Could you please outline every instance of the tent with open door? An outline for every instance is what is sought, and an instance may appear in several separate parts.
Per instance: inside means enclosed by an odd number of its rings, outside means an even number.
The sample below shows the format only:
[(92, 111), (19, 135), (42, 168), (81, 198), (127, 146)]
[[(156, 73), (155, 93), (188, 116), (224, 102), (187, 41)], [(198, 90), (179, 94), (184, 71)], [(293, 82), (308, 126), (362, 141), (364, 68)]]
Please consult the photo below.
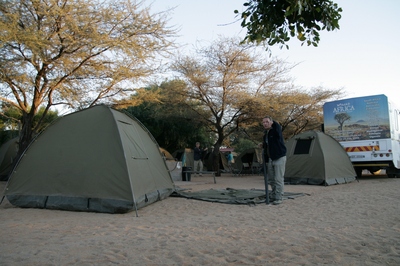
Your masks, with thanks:
[(259, 174), (261, 170), (263, 160), (262, 155), (262, 149), (260, 148), (249, 148), (240, 153), (235, 159), (235, 163), (237, 167), (241, 174), (252, 174), (256, 173)]
[(285, 182), (293, 184), (304, 184), (327, 185), (346, 183), (356, 180), (356, 174), (351, 162), (347, 154), (339, 142), (330, 136), (322, 132), (316, 131), (307, 131), (299, 134), (288, 140), (286, 144), (287, 148), (287, 159), (285, 173)]
[[(227, 153), (219, 151), (218, 155), (219, 157), (219, 170), (222, 172), (230, 172), (231, 170), (229, 166), (227, 157)], [(207, 152), (205, 156), (204, 157), (204, 164), (205, 168), (209, 171), (213, 171), (213, 169), (214, 151), (212, 150), (208, 152)]]
[(175, 160), (182, 162), (182, 164), (183, 166), (192, 167), (194, 166), (194, 152), (192, 149), (188, 148), (183, 148), (185, 149), (180, 149), (175, 151), (172, 153), (172, 157), (176, 159)]
[(80, 211), (87, 211), (111, 213), (123, 213), (138, 209), (159, 200), (167, 197), (174, 191), (174, 185), (164, 160), (161, 155), (158, 145), (146, 128), (137, 120), (126, 114), (103, 105), (99, 105), (67, 115), (57, 120), (36, 138), (30, 145), (10, 177), (6, 189), (5, 194), (10, 203), (17, 206)]

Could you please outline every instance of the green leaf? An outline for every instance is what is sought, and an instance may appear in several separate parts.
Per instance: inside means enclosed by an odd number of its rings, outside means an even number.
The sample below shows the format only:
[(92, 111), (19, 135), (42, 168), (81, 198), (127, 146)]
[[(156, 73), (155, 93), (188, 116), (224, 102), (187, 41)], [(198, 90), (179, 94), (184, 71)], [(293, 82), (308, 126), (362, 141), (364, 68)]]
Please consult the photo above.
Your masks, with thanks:
[[(246, 0), (245, 5), (247, 14), (241, 16), (248, 18), (250, 22), (242, 23), (242, 27), (247, 27), (247, 34), (251, 34), (258, 33), (257, 38), (250, 38), (259, 42), (263, 40), (273, 44), (281, 44), (290, 41), (290, 38), (296, 36), (302, 42), (312, 38), (315, 33), (324, 30), (330, 31), (335, 29), (339, 29), (339, 21), (341, 17), (342, 8), (338, 7), (338, 5), (331, 0)], [(319, 37), (313, 40), (317, 45), (319, 41)]]

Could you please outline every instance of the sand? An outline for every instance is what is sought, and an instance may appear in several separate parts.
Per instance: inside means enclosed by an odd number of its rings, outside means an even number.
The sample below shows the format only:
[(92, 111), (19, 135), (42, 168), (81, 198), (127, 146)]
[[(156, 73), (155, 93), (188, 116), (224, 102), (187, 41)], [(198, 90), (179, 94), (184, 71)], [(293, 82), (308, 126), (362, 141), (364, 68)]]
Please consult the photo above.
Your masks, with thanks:
[[(285, 185), (286, 192), (304, 192), (306, 196), (286, 200), (279, 206), (260, 204), (255, 206), (222, 204), (182, 198), (171, 197), (138, 210), (139, 217), (133, 212), (125, 214), (108, 214), (17, 208), (4, 201), (0, 206), (0, 265), (272, 265), (400, 265), (400, 178), (391, 179), (384, 176), (367, 176), (354, 183), (330, 186), (294, 185)], [(194, 190), (217, 188), (265, 188), (262, 176), (247, 176), (235, 177), (222, 175), (215, 184), (210, 176), (192, 177), (192, 182), (176, 182), (177, 186)], [(5, 182), (0, 182), (0, 190), (4, 190)]]

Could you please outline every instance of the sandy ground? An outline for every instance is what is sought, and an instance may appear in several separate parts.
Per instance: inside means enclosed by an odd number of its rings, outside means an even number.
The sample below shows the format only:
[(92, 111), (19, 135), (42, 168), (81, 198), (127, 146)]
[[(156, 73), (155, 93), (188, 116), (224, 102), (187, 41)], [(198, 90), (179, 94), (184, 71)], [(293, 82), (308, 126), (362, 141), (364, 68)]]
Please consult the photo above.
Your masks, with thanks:
[[(334, 186), (290, 185), (285, 186), (286, 192), (302, 192), (307, 195), (288, 200), (277, 206), (261, 204), (255, 206), (214, 203), (182, 198), (170, 197), (139, 210), (137, 218), (135, 212), (124, 214), (109, 214), (16, 208), (5, 201), (0, 206), (0, 265), (272, 265), (400, 265), (400, 178), (390, 179), (385, 176), (365, 176), (357, 182)], [(192, 177), (192, 182), (175, 182), (177, 186), (194, 190), (217, 188), (265, 188), (262, 176), (248, 176), (234, 177), (222, 175), (215, 184), (210, 176)], [(1, 193), (6, 182), (0, 182)]]

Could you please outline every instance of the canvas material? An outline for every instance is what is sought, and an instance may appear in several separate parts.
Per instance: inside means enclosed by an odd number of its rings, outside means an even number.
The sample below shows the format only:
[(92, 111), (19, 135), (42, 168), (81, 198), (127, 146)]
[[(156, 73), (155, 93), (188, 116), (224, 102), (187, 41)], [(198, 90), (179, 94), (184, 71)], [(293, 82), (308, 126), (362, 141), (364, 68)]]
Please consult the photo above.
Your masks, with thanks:
[[(57, 197), (105, 200), (119, 202), (127, 202), (126, 206), (131, 205), (141, 206), (152, 203), (147, 195), (154, 193), (160, 198), (165, 197), (160, 193), (172, 193), (174, 186), (166, 165), (162, 157), (157, 144), (143, 127), (136, 121), (125, 114), (105, 106), (97, 106), (65, 116), (58, 120), (45, 131), (30, 145), (10, 179), (6, 189), (6, 196), (19, 196), (18, 206), (24, 207), (20, 197)], [(147, 204), (141, 204), (141, 200)]]
[[(330, 136), (322, 132), (316, 131), (308, 131), (297, 135), (288, 140), (286, 144), (288, 153), (285, 174), (285, 181), (291, 183), (303, 183), (321, 185), (328, 185), (345, 183), (354, 181), (356, 176), (353, 166), (347, 154), (341, 145), (334, 139)], [(297, 139), (308, 139), (313, 138), (309, 154), (294, 155), (294, 151)]]

